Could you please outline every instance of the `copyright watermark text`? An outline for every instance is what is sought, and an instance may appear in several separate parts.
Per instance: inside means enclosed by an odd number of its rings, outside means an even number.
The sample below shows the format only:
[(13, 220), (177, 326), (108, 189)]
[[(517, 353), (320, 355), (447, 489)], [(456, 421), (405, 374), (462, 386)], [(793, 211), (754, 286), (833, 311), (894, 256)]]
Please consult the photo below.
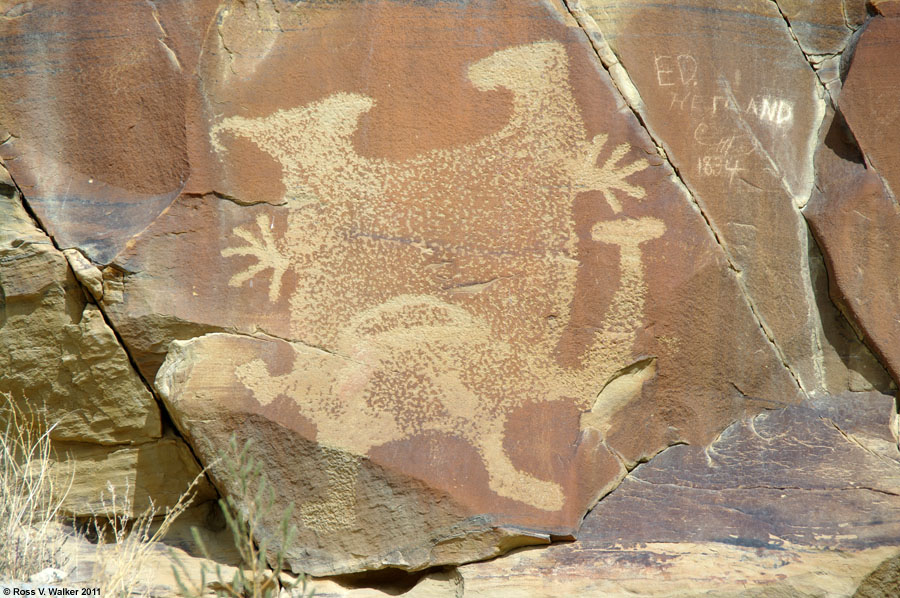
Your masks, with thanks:
[(79, 587), (48, 585), (28, 583), (13, 584), (0, 582), (2, 596), (14, 598), (19, 597), (100, 597), (100, 587)]

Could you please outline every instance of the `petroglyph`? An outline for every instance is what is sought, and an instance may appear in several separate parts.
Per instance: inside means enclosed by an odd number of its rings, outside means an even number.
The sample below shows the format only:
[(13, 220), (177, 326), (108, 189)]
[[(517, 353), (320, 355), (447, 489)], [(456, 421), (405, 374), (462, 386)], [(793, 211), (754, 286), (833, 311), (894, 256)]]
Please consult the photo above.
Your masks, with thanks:
[[(549, 511), (562, 509), (566, 497), (559, 481), (540, 479), (513, 463), (504, 446), (507, 416), (513, 409), (545, 401), (566, 400), (586, 412), (599, 409), (594, 400), (612, 374), (632, 362), (631, 345), (642, 320), (646, 289), (641, 247), (666, 232), (662, 220), (623, 216), (623, 204), (644, 199), (645, 189), (627, 179), (649, 166), (645, 159), (629, 159), (631, 148), (626, 142), (609, 148), (607, 135), (589, 136), (569, 85), (566, 49), (558, 42), (546, 41), (501, 50), (469, 66), (467, 79), (481, 91), (503, 89), (512, 93), (512, 115), (501, 129), (467, 146), (433, 150), (400, 162), (360, 155), (352, 142), (361, 115), (375, 106), (375, 99), (347, 91), (261, 118), (227, 117), (212, 130), (213, 145), (223, 153), (227, 136), (247, 138), (282, 164), (287, 210), (271, 209), (235, 231), (233, 242), (221, 252), (242, 270), (228, 280), (232, 287), (248, 286), (254, 279), (268, 285), (269, 301), (289, 300), (292, 334), (309, 345), (296, 343), (293, 371), (273, 376), (262, 359), (250, 357), (237, 371), (238, 378), (264, 407), (284, 395), (295, 402), (301, 414), (315, 423), (318, 443), (352, 455), (365, 455), (374, 447), (424, 434), (442, 434), (463, 439), (478, 451), (494, 493)], [(573, 206), (579, 192), (601, 192), (616, 218), (593, 226), (593, 241), (618, 246), (620, 282), (604, 322), (576, 365), (560, 366), (557, 348), (570, 320), (579, 264)], [(347, 510), (353, 467), (335, 467), (333, 484), (344, 489), (339, 505), (317, 505), (309, 524), (329, 509)], [(324, 519), (348, 523), (333, 513)], [(284, 235), (272, 234), (285, 224)]]

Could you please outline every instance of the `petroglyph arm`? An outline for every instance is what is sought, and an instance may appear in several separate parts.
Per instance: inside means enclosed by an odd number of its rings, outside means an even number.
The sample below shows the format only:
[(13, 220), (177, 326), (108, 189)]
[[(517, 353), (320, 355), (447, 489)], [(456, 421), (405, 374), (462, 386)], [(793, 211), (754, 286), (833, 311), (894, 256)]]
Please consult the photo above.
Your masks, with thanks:
[(257, 216), (254, 224), (235, 229), (234, 235), (243, 241), (245, 245), (227, 247), (221, 250), (221, 256), (226, 257), (253, 257), (257, 262), (250, 265), (246, 269), (235, 274), (229, 279), (229, 286), (240, 287), (261, 273), (269, 269), (273, 271), (271, 276), (268, 295), (270, 301), (274, 302), (278, 300), (281, 292), (282, 277), (291, 265), (289, 256), (283, 255), (277, 246), (272, 230), (272, 225), (267, 215), (262, 213)]
[(629, 183), (626, 179), (630, 176), (647, 168), (650, 164), (644, 159), (639, 159), (629, 163), (618, 165), (631, 149), (629, 144), (623, 143), (615, 147), (603, 165), (598, 167), (596, 162), (607, 142), (607, 135), (599, 134), (583, 146), (582, 154), (570, 161), (575, 189), (582, 191), (594, 190), (602, 192), (608, 203), (615, 213), (620, 213), (623, 208), (614, 191), (619, 191), (634, 199), (643, 199), (646, 194), (642, 187)]

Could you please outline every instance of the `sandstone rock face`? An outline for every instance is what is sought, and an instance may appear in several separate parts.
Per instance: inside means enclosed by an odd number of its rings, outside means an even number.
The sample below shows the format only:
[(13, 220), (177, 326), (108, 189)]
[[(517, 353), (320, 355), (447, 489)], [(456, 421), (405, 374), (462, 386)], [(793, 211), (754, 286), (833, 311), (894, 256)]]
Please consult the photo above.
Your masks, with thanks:
[[(800, 209), (808, 200), (813, 187), (813, 154), (825, 109), (824, 91), (775, 3), (767, 0), (743, 3), (739, 9), (718, 10), (715, 3), (699, 0), (686, 3), (627, 2), (613, 9), (593, 0), (575, 2), (602, 32), (624, 66), (639, 95), (639, 109), (654, 135), (658, 138), (713, 227), (770, 339), (803, 388), (810, 393), (845, 388), (848, 376), (843, 353), (825, 339), (844, 324), (831, 306), (819, 306), (810, 290), (812, 285), (809, 238)], [(687, 29), (697, 34), (681, 35)]]
[(804, 2), (796, 0), (778, 0), (777, 5), (785, 20), (790, 25), (791, 30), (803, 52), (811, 57), (811, 62), (815, 64), (815, 57), (824, 55), (840, 53), (844, 50), (852, 34), (866, 21), (866, 2), (858, 0), (823, 0), (813, 3)]
[[(56, 458), (51, 464), (51, 471), (66, 483), (67, 492), (60, 508), (75, 516), (138, 516), (151, 507), (163, 512), (177, 503), (179, 499), (200, 475), (200, 468), (190, 450), (184, 442), (170, 435), (153, 441), (137, 445), (108, 447), (76, 445), (62, 442), (55, 445)], [(198, 503), (216, 498), (215, 489), (201, 476), (192, 490)]]
[(160, 437), (160, 414), (153, 397), (131, 367), (127, 356), (95, 305), (88, 303), (65, 258), (34, 225), (15, 197), (0, 196), (0, 286), (2, 290), (0, 310), (0, 390), (45, 412), (48, 423), (60, 422), (53, 435), (60, 440), (101, 444), (136, 443)]
[[(134, 509), (170, 505), (204, 465), (221, 494), (232, 494), (239, 483), (218, 460), (231, 435), (249, 444), (276, 493), (276, 512), (254, 532), (271, 543), (290, 503), (299, 537), (283, 550), (292, 569), (326, 576), (382, 569), (404, 587), (352, 589), (354, 577), (320, 582), (333, 595), (486, 596), (847, 596), (888, 586), (897, 559), (898, 419), (887, 392), (898, 377), (895, 224), (898, 167), (892, 61), (897, 9), (852, 0), (713, 2), (538, 0), (287, 2), (51, 2), (0, 3), (0, 32), (10, 48), (0, 67), (0, 391), (42, 405), (56, 428), (56, 471), (78, 471), (66, 510), (77, 515), (106, 508), (98, 496), (108, 481), (127, 487)], [(504, 560), (466, 564), (512, 551)]]
[[(58, 251), (47, 236), (35, 226), (12, 186), (0, 186), (0, 393), (28, 412), (36, 413), (53, 428), (55, 460), (47, 465), (61, 488), (68, 488), (61, 509), (74, 516), (108, 515), (115, 506), (119, 515), (133, 515), (144, 511), (152, 502), (158, 509), (173, 505), (201, 471), (187, 446), (179, 439), (162, 437), (161, 413), (153, 396), (132, 367), (126, 354), (95, 304), (89, 303), (76, 277), (100, 282), (83, 261)], [(207, 482), (198, 487), (198, 498), (208, 500), (215, 495)], [(115, 488), (120, 500), (114, 505), (111, 499), (109, 485)], [(68, 258), (80, 265), (81, 274), (69, 266)]]
[[(129, 1), (101, 5), (88, 2), (19, 3), (14, 18), (5, 18), (1, 29), (17, 50), (3, 61), (7, 75), (1, 83), (3, 127), (14, 136), (0, 147), (0, 155), (39, 218), (64, 249), (77, 246), (91, 259), (103, 263), (109, 261), (130, 237), (144, 229), (177, 195), (187, 177), (186, 136), (183, 120), (185, 94), (178, 63), (152, 15), (157, 10), (152, 3)], [(114, 36), (103, 34), (104, 30), (121, 32)], [(82, 56), (91, 56), (90, 61), (79, 63)]]
[[(115, 266), (127, 273), (121, 313), (148, 296), (162, 312), (163, 291), (180, 293), (169, 314), (242, 333), (209, 335), (173, 346), (155, 382), (176, 422), (207, 463), (231, 433), (256, 439), (287, 501), (299, 500), (300, 547), (291, 551), (292, 566), (319, 574), (389, 566), (411, 569), (490, 556), (516, 545), (573, 535), (586, 510), (635, 464), (675, 442), (707, 442), (734, 416), (797, 400), (801, 392), (761, 331), (719, 246), (633, 119), (616, 112), (617, 100), (580, 31), (547, 7), (465, 7), (438, 11), (375, 3), (306, 13), (315, 25), (273, 37), (271, 60), (210, 55), (207, 70), (222, 74), (222, 115), (212, 120), (209, 140), (223, 171), (223, 193), (241, 200), (180, 199), (117, 258)], [(496, 28), (495, 39), (473, 52), (467, 40), (433, 39), (408, 58), (421, 65), (408, 76), (441, 68), (428, 94), (458, 100), (453, 113), (417, 125), (416, 103), (373, 74), (398, 60), (384, 32), (402, 17), (441, 31), (442, 19)], [(357, 48), (298, 68), (296, 58), (325, 33), (364, 36), (373, 52), (364, 61)], [(259, 13), (237, 10), (222, 19), (223, 43), (238, 56), (240, 44), (258, 45)], [(282, 183), (250, 207), (244, 174), (271, 160)], [(157, 255), (188, 253), (186, 247), (204, 247), (203, 254), (162, 271)], [(235, 112), (263, 90), (280, 102)], [(405, 126), (412, 130), (404, 144), (388, 134)], [(251, 76), (244, 86), (228, 78), (231, 70)], [(283, 87), (288, 72), (308, 85)], [(202, 264), (217, 264), (206, 277), (193, 276)], [(340, 63), (343, 81), (327, 79)], [(371, 12), (365, 31), (356, 22)], [(469, 130), (451, 130), (461, 118)], [(701, 297), (698, 288), (721, 290)]]
[(842, 119), (838, 117), (833, 121), (826, 143), (820, 148), (817, 163), (822, 174), (820, 188), (804, 211), (827, 258), (833, 283), (832, 296), (879, 355), (895, 379), (900, 375), (900, 356), (897, 348), (900, 341), (900, 327), (896, 319), (896, 286), (892, 281), (870, 274), (876, 271), (889, 272), (900, 265), (900, 254), (897, 250), (896, 237), (900, 220), (895, 203), (878, 173), (865, 165), (863, 157), (846, 139), (848, 133)]
[(900, 254), (896, 240), (900, 218), (893, 190), (900, 186), (899, 156), (895, 150), (900, 128), (896, 106), (891, 101), (898, 98), (889, 82), (897, 79), (900, 74), (887, 57), (891, 48), (897, 48), (896, 35), (900, 30), (900, 18), (876, 17), (860, 38), (840, 99), (840, 110), (831, 122), (829, 130), (817, 153), (818, 190), (806, 212), (813, 230), (827, 257), (830, 272), (834, 281), (832, 295), (881, 358), (896, 381), (900, 372), (900, 324), (896, 318), (897, 296), (895, 281), (874, 273), (896, 271)]
[(840, 99), (840, 109), (852, 130), (856, 140), (868, 159), (881, 175), (894, 194), (900, 187), (900, 154), (896, 148), (900, 138), (900, 112), (897, 108), (897, 100), (900, 95), (893, 83), (900, 77), (900, 68), (893, 59), (898, 44), (897, 33), (900, 28), (900, 12), (895, 7), (892, 11), (885, 10), (888, 16), (873, 18), (858, 41)]
[[(706, 448), (675, 446), (653, 461), (634, 470), (627, 480), (588, 515), (578, 543), (517, 555), (519, 562), (502, 565), (512, 576), (489, 570), (496, 562), (461, 569), (467, 596), (526, 596), (514, 586), (516, 576), (542, 575), (544, 570), (556, 571), (565, 593), (608, 596), (630, 595), (636, 577), (648, 579), (637, 596), (761, 596), (782, 594), (796, 596), (851, 596), (865, 577), (890, 555), (897, 554), (895, 513), (900, 469), (895, 444), (888, 430), (894, 398), (872, 394), (844, 395), (841, 402), (814, 402), (751, 418), (726, 430), (720, 438)], [(827, 575), (831, 550), (853, 554), (839, 576)], [(525, 578), (522, 583), (538, 596), (557, 596), (561, 587), (551, 582), (543, 592)], [(606, 562), (614, 574), (600, 578), (587, 569), (602, 567)]]
[[(577, 542), (522, 550), (501, 559), (459, 567), (450, 575), (425, 577), (406, 594), (415, 598), (436, 597), (548, 598), (564, 595), (616, 597), (889, 596), (896, 594), (897, 522), (900, 459), (888, 426), (894, 407), (893, 397), (872, 393), (851, 393), (764, 413), (735, 424), (707, 447), (675, 446), (632, 471), (623, 483), (587, 516)], [(354, 590), (317, 582), (325, 595), (368, 598), (387, 594)]]

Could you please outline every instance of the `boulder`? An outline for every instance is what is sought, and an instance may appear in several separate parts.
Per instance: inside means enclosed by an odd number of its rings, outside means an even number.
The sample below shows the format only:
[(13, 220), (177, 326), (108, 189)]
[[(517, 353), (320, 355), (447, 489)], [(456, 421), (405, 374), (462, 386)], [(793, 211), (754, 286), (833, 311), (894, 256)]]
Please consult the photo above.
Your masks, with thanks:
[(189, 489), (197, 503), (216, 499), (216, 492), (204, 476), (190, 450), (181, 439), (169, 435), (159, 439), (136, 445), (108, 447), (58, 442), (54, 444), (54, 458), (47, 464), (50, 473), (56, 480), (56, 486), (66, 492), (60, 507), (63, 513), (76, 517), (139, 517), (152, 507), (161, 513), (174, 506)]
[[(56, 488), (64, 491), (63, 511), (77, 517), (111, 514), (112, 502), (104, 505), (103, 496), (109, 501), (109, 485), (116, 487), (119, 498), (127, 498), (127, 502), (116, 505), (119, 515), (133, 516), (142, 512), (152, 503), (161, 509), (173, 505), (201, 470), (184, 442), (177, 438), (161, 438), (163, 431), (158, 403), (133, 367), (97, 305), (89, 302), (69, 261), (36, 226), (11, 187), (6, 187), (10, 194), (0, 195), (0, 397), (10, 398), (16, 407), (51, 427), (54, 457), (50, 462), (35, 461), (33, 468), (43, 468), (55, 478)], [(202, 479), (197, 489), (198, 500), (210, 500), (216, 496), (208, 482)], [(80, 261), (83, 270), (94, 268)]]
[(894, 59), (900, 43), (897, 36), (900, 31), (900, 11), (893, 3), (887, 2), (879, 5), (881, 11), (886, 14), (874, 17), (865, 28), (856, 45), (840, 98), (839, 107), (863, 153), (894, 195), (900, 192), (900, 114), (896, 104), (900, 99), (900, 91), (895, 83), (900, 77), (900, 67)]
[(900, 228), (900, 217), (896, 204), (878, 171), (867, 163), (840, 112), (832, 119), (828, 134), (817, 152), (817, 169), (820, 174), (816, 192), (804, 213), (826, 257), (831, 283), (829, 288), (831, 296), (853, 323), (861, 336), (881, 359), (894, 380), (900, 380), (900, 325), (896, 317), (896, 285), (890, 276), (880, 276), (878, 272), (893, 272), (900, 267), (900, 254), (896, 241)]
[[(655, 598), (746, 597), (820, 597), (887, 598), (896, 595), (898, 549), (896, 511), (900, 497), (900, 454), (888, 429), (894, 406), (893, 397), (873, 392), (831, 396), (738, 421), (707, 447), (675, 446), (637, 468), (586, 517), (578, 541), (537, 549), (521, 549), (502, 559), (466, 565), (411, 581), (407, 595), (416, 598), (449, 598), (461, 595), (482, 598), (554, 598), (561, 595)], [(330, 580), (315, 580), (313, 586), (325, 595), (352, 598), (377, 598), (397, 592), (384, 584), (377, 592)]]

